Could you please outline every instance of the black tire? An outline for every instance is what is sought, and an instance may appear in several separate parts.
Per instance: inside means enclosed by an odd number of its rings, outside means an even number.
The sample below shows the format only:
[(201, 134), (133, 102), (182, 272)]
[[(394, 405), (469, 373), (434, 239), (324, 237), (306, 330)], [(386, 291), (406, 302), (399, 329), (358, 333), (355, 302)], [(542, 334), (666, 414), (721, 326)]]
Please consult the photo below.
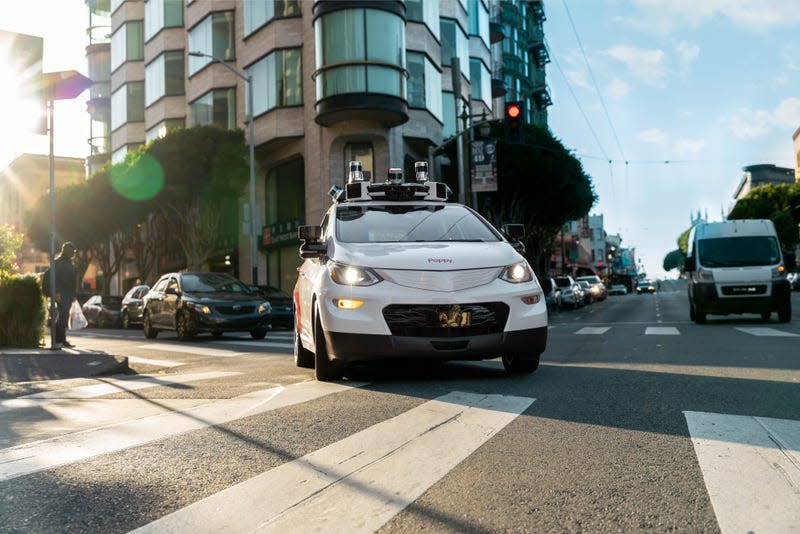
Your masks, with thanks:
[(212, 338), (215, 339), (219, 339), (223, 336), (223, 332), (219, 331), (216, 331), (212, 332)]
[(294, 340), (294, 364), (298, 367), (311, 369), (315, 367), (315, 356), (313, 352), (304, 348), (300, 339), (300, 335), (295, 327)]
[(250, 331), (251, 337), (255, 340), (259, 340), (264, 339), (268, 331), (267, 329), (255, 329)]
[(787, 323), (791, 321), (791, 314), (792, 316), (791, 307), (791, 301), (787, 298), (786, 302), (782, 305), (778, 311), (778, 318), (781, 323)]
[(191, 319), (185, 311), (179, 311), (176, 317), (176, 331), (178, 340), (183, 341), (190, 341), (194, 337), (195, 333), (192, 327)]
[(695, 307), (695, 320), (696, 324), (705, 324), (707, 315), (704, 311), (700, 310)]
[(315, 378), (319, 381), (326, 381), (341, 380), (343, 375), (343, 370), (340, 363), (329, 360), (326, 342), (323, 329), (319, 318), (317, 315), (315, 322), (314, 336), (315, 348), (314, 362), (315, 374)]
[(143, 329), (145, 337), (149, 339), (153, 339), (157, 337), (159, 331), (151, 325), (152, 323), (150, 318), (150, 314), (146, 312), (143, 318)]
[(761, 315), (762, 320), (766, 321), (770, 321), (769, 320), (771, 316), (771, 312), (762, 312)]
[(690, 300), (689, 312), (691, 321), (695, 321), (696, 319), (695, 309), (694, 305)]
[(124, 311), (122, 315), (121, 322), (123, 330), (124, 329), (130, 329), (131, 327), (130, 319), (129, 315), (127, 311)]
[(528, 354), (516, 353), (511, 353), (502, 355), (502, 361), (504, 368), (508, 373), (517, 374), (528, 374), (532, 373), (538, 368), (540, 360), (540, 355), (537, 354), (531, 358)]

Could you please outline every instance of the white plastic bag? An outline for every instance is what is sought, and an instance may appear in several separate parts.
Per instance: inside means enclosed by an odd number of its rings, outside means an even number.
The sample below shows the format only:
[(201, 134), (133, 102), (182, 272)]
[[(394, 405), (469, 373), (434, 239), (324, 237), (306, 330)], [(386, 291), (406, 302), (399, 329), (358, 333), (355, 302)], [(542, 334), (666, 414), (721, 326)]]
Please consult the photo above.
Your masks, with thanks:
[(76, 299), (72, 303), (69, 313), (68, 322), (68, 330), (75, 330), (82, 329), (87, 327), (88, 323), (83, 313), (80, 305)]

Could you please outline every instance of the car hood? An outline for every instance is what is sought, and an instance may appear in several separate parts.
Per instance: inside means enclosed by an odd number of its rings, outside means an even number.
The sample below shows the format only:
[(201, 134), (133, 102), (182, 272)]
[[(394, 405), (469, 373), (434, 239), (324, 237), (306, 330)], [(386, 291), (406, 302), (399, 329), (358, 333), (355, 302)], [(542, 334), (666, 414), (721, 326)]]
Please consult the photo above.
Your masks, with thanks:
[(452, 243), (420, 243), (400, 244), (396, 243), (374, 244), (337, 244), (331, 255), (335, 261), (350, 265), (383, 269), (418, 270), (429, 270), (442, 271), (496, 267), (506, 266), (518, 262), (523, 258), (506, 242), (454, 242)]

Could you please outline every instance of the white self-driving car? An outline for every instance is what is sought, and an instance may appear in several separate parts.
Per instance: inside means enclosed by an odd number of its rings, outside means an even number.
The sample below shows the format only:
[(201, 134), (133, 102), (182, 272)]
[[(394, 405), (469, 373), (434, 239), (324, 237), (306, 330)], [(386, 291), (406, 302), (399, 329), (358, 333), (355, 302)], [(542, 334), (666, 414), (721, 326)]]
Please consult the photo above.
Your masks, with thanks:
[(501, 233), (471, 208), (446, 201), (450, 192), (445, 183), (429, 181), (426, 162), (415, 164), (416, 181), (404, 183), (401, 169), (390, 169), (386, 183), (364, 182), (360, 162), (351, 162), (348, 183), (343, 190), (335, 186), (331, 191), (333, 202), (320, 226), (302, 226), (299, 230), (303, 262), (294, 291), (295, 311), (295, 363), (302, 367), (314, 367), (317, 380), (339, 380), (349, 364), (395, 360), (480, 360), (500, 357), (507, 372), (528, 374), (536, 370), (547, 340), (547, 312), (543, 292), (531, 267), (518, 250), (524, 250), (518, 239), (524, 235), (522, 225), (505, 225)]

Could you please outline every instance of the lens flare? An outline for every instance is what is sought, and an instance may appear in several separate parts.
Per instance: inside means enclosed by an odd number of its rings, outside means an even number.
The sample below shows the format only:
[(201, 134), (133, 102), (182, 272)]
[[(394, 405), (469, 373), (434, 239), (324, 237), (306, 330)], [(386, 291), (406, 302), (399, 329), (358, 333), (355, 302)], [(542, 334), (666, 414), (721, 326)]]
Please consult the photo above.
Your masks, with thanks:
[(115, 165), (111, 170), (111, 183), (113, 188), (122, 196), (130, 200), (141, 201), (152, 199), (160, 192), (164, 185), (164, 177), (163, 170), (158, 162), (150, 156), (143, 154), (128, 167), (127, 162), (132, 161), (126, 159), (126, 165)]

